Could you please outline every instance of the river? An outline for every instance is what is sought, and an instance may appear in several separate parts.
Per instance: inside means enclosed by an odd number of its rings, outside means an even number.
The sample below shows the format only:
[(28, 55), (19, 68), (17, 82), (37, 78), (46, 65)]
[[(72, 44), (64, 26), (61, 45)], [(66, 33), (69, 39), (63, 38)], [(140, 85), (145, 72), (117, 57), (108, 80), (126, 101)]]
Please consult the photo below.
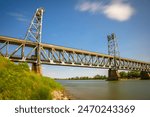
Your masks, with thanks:
[(150, 98), (150, 80), (126, 80), (114, 81), (96, 80), (57, 80), (57, 82), (61, 83), (65, 88), (75, 99), (88, 100), (149, 100)]

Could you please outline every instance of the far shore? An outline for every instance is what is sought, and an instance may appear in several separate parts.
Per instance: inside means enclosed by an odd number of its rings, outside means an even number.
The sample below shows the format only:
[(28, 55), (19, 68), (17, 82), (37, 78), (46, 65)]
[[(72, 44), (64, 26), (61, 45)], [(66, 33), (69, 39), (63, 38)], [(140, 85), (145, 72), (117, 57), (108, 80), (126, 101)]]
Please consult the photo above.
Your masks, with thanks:
[[(105, 79), (95, 79), (91, 78), (87, 79), (74, 79), (62, 78), (57, 78), (54, 80), (107, 80), (107, 78)], [(132, 78), (119, 78), (119, 80), (141, 80), (141, 78), (137, 77), (139, 78), (134, 78), (136, 77)]]

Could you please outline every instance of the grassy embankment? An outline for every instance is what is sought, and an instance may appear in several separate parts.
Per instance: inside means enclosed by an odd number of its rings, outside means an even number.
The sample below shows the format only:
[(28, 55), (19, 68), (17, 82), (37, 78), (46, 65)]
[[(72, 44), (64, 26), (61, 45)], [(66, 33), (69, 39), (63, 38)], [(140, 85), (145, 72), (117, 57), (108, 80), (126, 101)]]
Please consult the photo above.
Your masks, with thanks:
[(42, 100), (53, 99), (53, 96), (52, 92), (58, 90), (58, 91), (63, 90), (63, 87), (52, 79), (38, 75), (30, 71), (28, 66), (27, 63), (19, 63), (18, 65), (0, 56), (0, 99), (7, 100)]

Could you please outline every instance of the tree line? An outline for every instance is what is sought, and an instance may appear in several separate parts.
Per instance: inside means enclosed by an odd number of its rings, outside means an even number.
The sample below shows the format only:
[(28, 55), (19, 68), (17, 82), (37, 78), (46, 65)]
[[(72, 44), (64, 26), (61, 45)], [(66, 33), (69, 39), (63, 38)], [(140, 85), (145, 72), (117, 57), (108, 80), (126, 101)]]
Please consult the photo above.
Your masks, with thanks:
[(123, 71), (119, 73), (121, 78), (123, 79), (126, 78), (131, 79), (136, 78), (134, 79), (139, 78), (140, 78), (140, 72), (138, 71), (131, 71), (125, 72)]
[[(122, 79), (135, 79), (140, 78), (140, 72), (138, 71), (132, 71), (124, 72), (126, 71), (122, 71), (120, 72), (119, 72), (121, 80)], [(66, 80), (106, 80), (108, 77), (104, 75), (96, 75), (93, 77), (84, 76), (80, 77), (76, 76), (78, 77), (64, 78), (64, 80), (68, 79)], [(56, 80), (60, 78), (55, 78)], [(62, 81), (62, 78), (61, 79)]]
[(96, 75), (93, 77), (84, 76), (80, 77), (76, 77), (68, 78), (68, 80), (103, 80), (108, 78), (104, 75)]

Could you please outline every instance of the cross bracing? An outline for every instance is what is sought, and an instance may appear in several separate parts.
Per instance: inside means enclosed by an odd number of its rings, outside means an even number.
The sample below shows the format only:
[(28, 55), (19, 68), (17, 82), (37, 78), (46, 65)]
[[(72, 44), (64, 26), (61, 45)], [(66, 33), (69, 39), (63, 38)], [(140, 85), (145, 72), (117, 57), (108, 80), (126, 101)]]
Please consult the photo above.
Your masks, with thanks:
[[(16, 62), (25, 61), (31, 63), (36, 63), (54, 65), (72, 66), (79, 67), (84, 67), (97, 68), (101, 68), (108, 69), (114, 67), (114, 57), (110, 55), (87, 51), (59, 46), (54, 45), (35, 42), (8, 37), (2, 36), (0, 36), (0, 55), (10, 59), (11, 60)], [(133, 70), (146, 71), (150, 71), (150, 63), (136, 60), (119, 57), (116, 57), (116, 67), (121, 70)], [(36, 51), (39, 47), (39, 61), (38, 61), (36, 53)]]

